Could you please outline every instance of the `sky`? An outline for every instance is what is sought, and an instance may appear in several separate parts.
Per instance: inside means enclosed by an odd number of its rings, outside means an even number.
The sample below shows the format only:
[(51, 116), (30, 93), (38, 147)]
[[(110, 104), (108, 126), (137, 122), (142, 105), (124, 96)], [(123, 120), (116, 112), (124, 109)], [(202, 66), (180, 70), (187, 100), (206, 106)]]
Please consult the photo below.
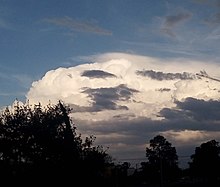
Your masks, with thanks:
[(96, 143), (109, 147), (109, 152), (115, 157), (120, 160), (139, 158), (144, 158), (146, 145), (156, 134), (162, 134), (175, 146), (180, 157), (185, 158), (193, 153), (195, 146), (199, 146), (203, 142), (212, 139), (220, 141), (220, 18), (220, 0), (91, 0), (0, 0), (0, 107), (11, 105), (17, 99), (25, 103), (27, 99), (32, 103), (40, 102), (46, 104), (50, 102), (56, 103), (60, 99), (73, 108), (72, 116), (81, 134), (92, 134), (96, 136)]

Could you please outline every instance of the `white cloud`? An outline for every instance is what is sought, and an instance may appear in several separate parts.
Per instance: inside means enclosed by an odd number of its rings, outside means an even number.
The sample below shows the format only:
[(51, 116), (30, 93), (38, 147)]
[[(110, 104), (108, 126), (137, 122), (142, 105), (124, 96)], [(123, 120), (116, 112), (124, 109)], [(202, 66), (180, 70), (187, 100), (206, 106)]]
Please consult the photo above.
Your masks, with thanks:
[(176, 131), (171, 130), (163, 132), (161, 134), (171, 139), (177, 143), (178, 142), (180, 144), (194, 142), (195, 145), (195, 141), (196, 141), (200, 140), (198, 141), (204, 140), (204, 136), (206, 138), (211, 138), (207, 132), (206, 131), (192, 130), (188, 130)]
[[(219, 131), (215, 124), (219, 124), (219, 118), (211, 119), (207, 117), (202, 119), (205, 121), (199, 121), (199, 116), (204, 114), (206, 107), (210, 107), (213, 103), (218, 106), (220, 95), (220, 81), (217, 79), (220, 78), (220, 65), (209, 62), (196, 61), (185, 59), (162, 59), (123, 53), (108, 53), (104, 54), (96, 55), (80, 58), (95, 63), (82, 64), (74, 67), (66, 68), (60, 68), (47, 72), (42, 79), (33, 83), (27, 95), (30, 103), (37, 103), (48, 104), (49, 101), (55, 104), (59, 99), (73, 107), (73, 112), (72, 116), (79, 130), (83, 134), (94, 134), (97, 138), (97, 142), (110, 147), (110, 153), (126, 157), (125, 154), (144, 156), (146, 143), (156, 134), (162, 133), (176, 142), (187, 144), (191, 140), (200, 142), (208, 137), (212, 138), (213, 131)], [(200, 110), (199, 106), (202, 106), (203, 112), (196, 112), (196, 110)], [(191, 108), (191, 103), (199, 108)], [(215, 110), (212, 106), (210, 109)]]

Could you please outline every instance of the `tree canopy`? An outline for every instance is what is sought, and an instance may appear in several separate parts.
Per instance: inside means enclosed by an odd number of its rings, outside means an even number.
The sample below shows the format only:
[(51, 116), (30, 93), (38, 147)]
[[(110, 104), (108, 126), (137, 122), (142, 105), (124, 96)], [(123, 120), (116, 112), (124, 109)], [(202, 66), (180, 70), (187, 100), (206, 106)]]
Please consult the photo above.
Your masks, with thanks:
[(76, 134), (76, 127), (69, 117), (70, 108), (60, 102), (56, 105), (43, 107), (39, 104), (32, 107), (27, 105), (20, 105), (17, 103), (11, 111), (7, 107), (0, 115), (0, 157), (1, 177), (15, 179), (28, 178), (48, 180), (53, 178), (53, 180), (73, 178), (74, 177), (77, 181), (79, 175), (90, 176), (95, 176), (102, 171), (107, 163), (111, 161), (110, 157), (103, 148), (102, 146), (92, 146), (96, 138), (92, 135), (83, 141), (80, 135)]
[(150, 143), (148, 147), (146, 147), (146, 157), (148, 158), (148, 162), (146, 166), (145, 167), (152, 171), (151, 174), (151, 178), (159, 179), (157, 178), (159, 177), (163, 177), (163, 179), (171, 179), (175, 177), (177, 173), (178, 169), (178, 158), (175, 147), (172, 147), (172, 144), (166, 140), (163, 136), (159, 135), (158, 135), (154, 137), (154, 138), (150, 140)]
[[(18, 184), (19, 181), (24, 182), (31, 182), (39, 185), (47, 183), (65, 185), (71, 183), (78, 183), (82, 186), (92, 185), (93, 186), (123, 186), (130, 185), (130, 182), (149, 182), (149, 184), (158, 185), (158, 181), (163, 185), (174, 184), (178, 186), (177, 180), (181, 173), (178, 164), (178, 158), (176, 149), (165, 137), (158, 135), (151, 139), (146, 147), (146, 152), (147, 162), (141, 162), (141, 171), (135, 170), (132, 178), (128, 174), (130, 163), (126, 162), (120, 165), (114, 165), (110, 156), (104, 148), (100, 145), (94, 147), (95, 136), (91, 135), (82, 139), (80, 134), (77, 133), (76, 125), (72, 121), (69, 116), (71, 109), (60, 101), (55, 105), (48, 105), (44, 107), (39, 104), (32, 106), (16, 103), (12, 109), (7, 108), (0, 113), (0, 179), (2, 183), (11, 184)], [(187, 169), (186, 176), (199, 178), (198, 185), (207, 184), (214, 184), (219, 186), (220, 170), (220, 150), (219, 141), (211, 140), (195, 148), (195, 152), (191, 157), (190, 167)], [(191, 180), (184, 183), (187, 187), (189, 183), (193, 185), (195, 181)], [(210, 181), (214, 181), (214, 183), (204, 182), (203, 180)]]
[(191, 157), (191, 162), (189, 162), (190, 169), (194, 177), (200, 177), (204, 179), (212, 180), (216, 180), (219, 176), (220, 178), (220, 149), (219, 142), (218, 142), (215, 140), (211, 140), (201, 144), (200, 146), (195, 148), (195, 152)]

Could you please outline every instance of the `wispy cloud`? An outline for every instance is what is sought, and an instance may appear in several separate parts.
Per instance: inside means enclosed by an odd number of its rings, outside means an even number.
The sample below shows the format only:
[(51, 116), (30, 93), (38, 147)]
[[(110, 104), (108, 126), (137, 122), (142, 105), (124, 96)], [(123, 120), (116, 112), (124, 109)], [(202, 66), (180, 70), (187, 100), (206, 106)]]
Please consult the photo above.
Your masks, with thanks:
[(115, 75), (101, 70), (87, 70), (83, 72), (82, 75), (83, 76), (91, 78), (106, 78), (110, 77), (112, 78), (116, 77)]
[(205, 17), (203, 21), (207, 24), (212, 26), (219, 25), (220, 23), (220, 1), (218, 0), (194, 0), (195, 3), (199, 3), (199, 4), (207, 7), (208, 5), (208, 8), (212, 8), (214, 10), (210, 12), (212, 13), (210, 14), (206, 17), (206, 19)]
[[(219, 121), (220, 120), (219, 113), (219, 107), (220, 103), (217, 101), (211, 101), (213, 100), (207, 101), (201, 100), (197, 100), (193, 98), (186, 98), (186, 101), (182, 102), (180, 102), (176, 105), (178, 105), (176, 109), (171, 109), (165, 108), (161, 110), (161, 114), (168, 120), (175, 120), (188, 121), (192, 124), (194, 122), (202, 122), (199, 126), (195, 126), (191, 125), (192, 129), (196, 128), (202, 130), (220, 130), (219, 128), (220, 127), (215, 125), (215, 121)], [(206, 123), (210, 121), (212, 122), (208, 123)]]
[(192, 13), (188, 12), (181, 12), (179, 13), (174, 15), (170, 15), (165, 17), (164, 22), (162, 26), (161, 31), (165, 34), (169, 36), (174, 37), (176, 36), (175, 32), (172, 30), (178, 25), (191, 18), (192, 17)]
[(24, 74), (15, 74), (17, 75), (13, 75), (12, 78), (14, 78), (18, 83), (19, 81), (19, 85), (20, 84), (25, 88), (29, 88), (30, 87), (32, 82), (33, 82), (33, 78), (28, 75)]
[(21, 85), (22, 87), (27, 89), (28, 88), (30, 87), (32, 82), (33, 82), (33, 77), (29, 76), (31, 75), (23, 74), (16, 74), (10, 73), (12, 74), (1, 72), (0, 73), (0, 79), (2, 79), (2, 81), (9, 82), (13, 82), (13, 83)]
[(22, 96), (26, 93), (24, 92), (15, 92), (11, 93), (10, 91), (10, 93), (6, 92), (0, 92), (0, 96), (5, 97), (14, 96), (15, 99), (17, 95), (18, 96)]
[(213, 26), (217, 25), (217, 27), (220, 23), (220, 12), (217, 12), (211, 15), (209, 16), (211, 17), (209, 17), (204, 20), (205, 24)]
[(102, 88), (94, 88), (96, 89), (87, 88), (82, 92), (88, 94), (88, 98), (89, 96), (93, 102), (92, 109), (92, 111), (99, 111), (108, 109), (109, 110), (128, 110), (128, 107), (126, 106), (118, 105), (117, 102), (122, 101), (129, 101), (131, 98), (133, 94), (133, 93), (138, 92), (137, 90), (128, 88), (126, 85), (120, 85), (116, 87), (105, 88), (101, 87)]
[(204, 38), (207, 42), (207, 40), (211, 40), (215, 41), (220, 39), (220, 27), (217, 27), (217, 28), (213, 30), (210, 32), (209, 33), (206, 38)]
[(195, 76), (191, 74), (186, 72), (180, 73), (168, 73), (158, 72), (151, 70), (140, 70), (142, 71), (137, 71), (137, 75), (140, 75), (146, 77), (150, 77), (151, 79), (160, 80), (158, 81), (167, 80), (173, 80), (177, 79), (184, 80), (188, 80), (195, 79)]
[(90, 22), (78, 20), (68, 17), (64, 17), (60, 18), (47, 18), (42, 21), (58, 26), (63, 27), (72, 31), (81, 32), (86, 32), (101, 35), (112, 35), (112, 32), (99, 26), (96, 24)]

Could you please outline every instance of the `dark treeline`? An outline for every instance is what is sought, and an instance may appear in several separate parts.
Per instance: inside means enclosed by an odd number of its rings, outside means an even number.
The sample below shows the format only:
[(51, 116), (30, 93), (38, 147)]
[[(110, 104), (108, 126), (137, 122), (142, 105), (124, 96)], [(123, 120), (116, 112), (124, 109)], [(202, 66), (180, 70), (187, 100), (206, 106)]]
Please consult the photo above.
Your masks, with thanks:
[(83, 140), (80, 134), (76, 134), (76, 127), (69, 117), (70, 108), (60, 102), (56, 105), (43, 107), (39, 104), (32, 107), (25, 105), (16, 104), (12, 111), (7, 108), (0, 114), (0, 181), (5, 184), (29, 184), (27, 185), (57, 184), (73, 186), (88, 186), (86, 185), (113, 187), (114, 186), (174, 186), (182, 187), (199, 186), (219, 186), (220, 174), (220, 151), (219, 142), (212, 140), (206, 142), (195, 148), (195, 153), (191, 156), (191, 160), (187, 169), (181, 169), (178, 165), (178, 157), (175, 147), (162, 136), (158, 135), (154, 137), (150, 140), (149, 145), (146, 149), (146, 156), (148, 161), (140, 163), (141, 168), (132, 168), (129, 162), (125, 162), (121, 164), (115, 164), (112, 158), (102, 146), (94, 146), (95, 137), (92, 135)]

